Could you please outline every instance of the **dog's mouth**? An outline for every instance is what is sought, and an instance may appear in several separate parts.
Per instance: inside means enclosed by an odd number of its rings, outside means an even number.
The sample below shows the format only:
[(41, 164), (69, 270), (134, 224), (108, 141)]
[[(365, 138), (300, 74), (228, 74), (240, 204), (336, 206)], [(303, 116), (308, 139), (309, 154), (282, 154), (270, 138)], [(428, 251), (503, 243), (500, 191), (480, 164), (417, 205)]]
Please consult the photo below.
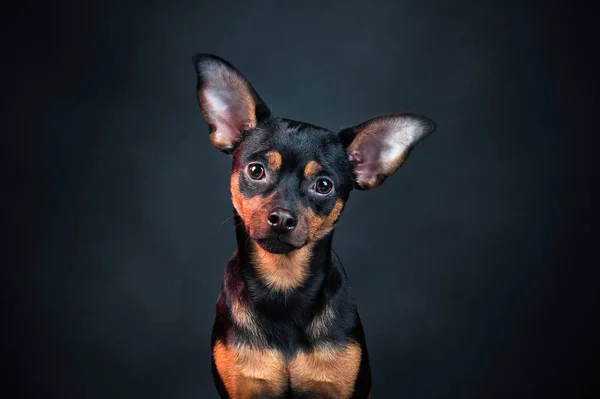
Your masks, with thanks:
[(268, 252), (276, 254), (287, 254), (302, 247), (305, 244), (299, 245), (295, 245), (284, 239), (275, 235), (274, 237), (268, 237), (254, 240), (262, 249)]

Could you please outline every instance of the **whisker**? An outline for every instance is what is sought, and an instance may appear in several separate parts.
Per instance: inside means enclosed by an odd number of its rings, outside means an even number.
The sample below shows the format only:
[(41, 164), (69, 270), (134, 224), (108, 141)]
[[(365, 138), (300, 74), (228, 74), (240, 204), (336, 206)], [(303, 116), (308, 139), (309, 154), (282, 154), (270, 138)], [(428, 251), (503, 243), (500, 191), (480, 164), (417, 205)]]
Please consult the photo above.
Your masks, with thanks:
[(219, 231), (220, 231), (224, 224), (235, 216), (236, 215), (231, 215), (222, 222), (218, 230)]

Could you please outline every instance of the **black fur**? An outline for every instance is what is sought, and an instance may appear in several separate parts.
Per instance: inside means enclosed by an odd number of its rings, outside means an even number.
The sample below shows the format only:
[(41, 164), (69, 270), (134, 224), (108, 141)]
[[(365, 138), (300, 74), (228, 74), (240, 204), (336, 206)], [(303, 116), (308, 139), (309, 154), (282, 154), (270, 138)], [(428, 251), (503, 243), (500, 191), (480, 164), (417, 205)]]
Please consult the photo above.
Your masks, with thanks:
[[(333, 232), (328, 234), (316, 244), (310, 267), (310, 276), (301, 288), (282, 293), (268, 289), (257, 276), (249, 256), (249, 238), (240, 217), (234, 210), (238, 249), (226, 265), (224, 282), (217, 305), (217, 313), (213, 335), (213, 344), (218, 337), (231, 342), (240, 342), (277, 349), (289, 359), (300, 350), (325, 342), (342, 345), (352, 339), (360, 343), (363, 354), (352, 399), (367, 398), (371, 384), (370, 370), (364, 333), (347, 277), (342, 265), (331, 246)], [(233, 154), (234, 161), (232, 173), (241, 173), (240, 165), (255, 161), (266, 162), (263, 154), (274, 150), (280, 152), (284, 160), (280, 171), (281, 177), (276, 184), (266, 187), (254, 186), (240, 177), (240, 191), (245, 197), (266, 196), (276, 190), (285, 192), (290, 204), (299, 201), (319, 215), (327, 215), (333, 207), (336, 199), (347, 200), (353, 187), (351, 167), (347, 159), (344, 145), (336, 134), (328, 130), (304, 123), (271, 117), (263, 121), (252, 131), (247, 133)], [(306, 188), (300, 191), (304, 165), (311, 160), (315, 160), (325, 167), (321, 174), (333, 180), (336, 191), (334, 196), (324, 198), (307, 195)], [(254, 313), (266, 339), (258, 339), (232, 323), (231, 306), (233, 295), (240, 295), (250, 301)], [(336, 315), (335, 322), (326, 335), (313, 342), (304, 331), (315, 315), (322, 311), (326, 302), (333, 306)], [(213, 361), (215, 383), (222, 397), (228, 398)], [(284, 398), (308, 397), (299, 392), (289, 391)]]
[[(329, 234), (318, 243), (315, 259), (310, 263), (311, 275), (302, 288), (285, 294), (277, 294), (267, 289), (258, 278), (248, 258), (247, 237), (243, 225), (236, 220), (237, 229), (238, 249), (228, 262), (225, 269), (225, 281), (230, 281), (230, 287), (223, 284), (216, 308), (217, 314), (215, 319), (211, 347), (215, 344), (217, 338), (225, 339), (229, 342), (240, 342), (277, 349), (289, 359), (298, 351), (326, 341), (342, 345), (352, 339), (361, 344), (362, 358), (352, 399), (366, 399), (371, 389), (371, 375), (365, 336), (362, 325), (346, 274), (340, 261), (331, 247), (333, 233)], [(250, 334), (236, 326), (232, 321), (231, 309), (232, 293), (240, 294), (240, 285), (246, 286), (241, 290), (241, 294), (252, 299), (255, 314), (267, 340), (256, 339)], [(336, 314), (335, 323), (325, 336), (313, 342), (303, 331), (315, 315), (322, 311), (326, 302), (333, 304)], [(217, 371), (213, 360), (213, 376), (218, 390), (222, 398), (229, 398)], [(289, 390), (283, 398), (311, 398), (315, 396), (305, 396), (301, 393)]]
[[(435, 129), (435, 124), (426, 118), (410, 114), (389, 114), (386, 119), (375, 119), (337, 133), (306, 123), (275, 117), (247, 80), (227, 61), (212, 55), (201, 54), (194, 57), (198, 80), (197, 86), (199, 102), (211, 133), (217, 132), (212, 144), (233, 156), (232, 176), (239, 191), (234, 200), (256, 203), (284, 208), (292, 214), (301, 211), (315, 219), (335, 223), (339, 213), (332, 216), (332, 209), (341, 212), (353, 188), (373, 188), (390, 174), (389, 165), (399, 167), (415, 144)], [(275, 241), (288, 241), (277, 248), (263, 243), (262, 232), (257, 233), (252, 221), (244, 220), (234, 209), (237, 249), (226, 265), (224, 278), (216, 309), (216, 316), (212, 336), (212, 348), (219, 340), (229, 345), (242, 344), (257, 348), (274, 349), (288, 361), (298, 354), (323, 345), (342, 347), (354, 341), (361, 346), (361, 357), (351, 399), (368, 399), (371, 388), (371, 373), (364, 331), (344, 268), (332, 248), (333, 229), (313, 245), (307, 277), (296, 287), (281, 291), (269, 287), (257, 273), (257, 265), (253, 264), (254, 241), (274, 254), (289, 252), (316, 238), (305, 233), (306, 243), (299, 245), (292, 241), (302, 239), (298, 228), (292, 233), (279, 230), (274, 234), (261, 212), (257, 224), (275, 237)], [(247, 326), (236, 323), (231, 309), (235, 301), (242, 301), (260, 334), (247, 330)], [(328, 306), (334, 311), (326, 330), (316, 335), (306, 333), (313, 319)], [(268, 169), (270, 152), (278, 153), (282, 161), (261, 179), (249, 175), (252, 165), (259, 164)], [(216, 386), (221, 398), (229, 398), (213, 357), (212, 369)], [(289, 384), (283, 398), (321, 398), (316, 392), (292, 391)], [(323, 178), (332, 183), (333, 189), (330, 193), (318, 193), (316, 181)], [(317, 162), (321, 166), (315, 176), (305, 177), (305, 167), (311, 161)], [(360, 131), (365, 132), (352, 148), (348, 148)], [(370, 128), (384, 130), (376, 135)], [(386, 131), (387, 122), (393, 123)]]
[[(266, 120), (261, 121), (253, 131), (247, 133), (234, 153), (233, 168), (232, 173), (242, 173), (240, 166), (253, 161), (260, 161), (265, 162), (264, 155), (272, 150), (280, 153), (285, 161), (282, 166), (277, 184), (266, 185), (256, 185), (240, 177), (240, 185), (241, 193), (248, 198), (257, 195), (267, 196), (275, 190), (285, 192), (286, 202), (292, 208), (299, 200), (305, 207), (310, 207), (319, 215), (325, 215), (330, 212), (337, 198), (341, 198), (345, 203), (353, 186), (352, 169), (347, 157), (342, 141), (336, 133), (312, 125), (280, 118), (271, 117)], [(319, 174), (329, 178), (333, 181), (336, 191), (335, 195), (324, 197), (307, 195), (307, 187), (298, 188), (303, 179), (303, 166), (310, 160), (316, 160), (325, 169)]]

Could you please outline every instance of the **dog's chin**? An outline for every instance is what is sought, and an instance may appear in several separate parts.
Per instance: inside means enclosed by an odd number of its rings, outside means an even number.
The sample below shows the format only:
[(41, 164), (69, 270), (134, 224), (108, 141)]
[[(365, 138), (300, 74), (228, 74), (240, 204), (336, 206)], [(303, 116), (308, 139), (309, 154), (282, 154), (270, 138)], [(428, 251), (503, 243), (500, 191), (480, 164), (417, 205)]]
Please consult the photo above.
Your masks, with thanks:
[(303, 245), (298, 246), (282, 240), (277, 238), (268, 237), (254, 240), (261, 248), (268, 252), (275, 254), (287, 254), (292, 252), (302, 247)]

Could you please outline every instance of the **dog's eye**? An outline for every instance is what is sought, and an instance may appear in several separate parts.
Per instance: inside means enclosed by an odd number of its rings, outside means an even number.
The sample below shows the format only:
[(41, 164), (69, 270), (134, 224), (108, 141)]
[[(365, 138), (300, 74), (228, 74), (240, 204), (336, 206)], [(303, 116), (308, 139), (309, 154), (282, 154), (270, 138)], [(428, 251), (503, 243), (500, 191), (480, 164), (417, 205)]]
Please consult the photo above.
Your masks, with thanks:
[(331, 191), (333, 187), (333, 183), (328, 179), (324, 178), (320, 178), (316, 180), (315, 189), (318, 193), (323, 194), (327, 194)]
[(265, 172), (263, 166), (259, 164), (255, 163), (248, 165), (248, 172), (251, 178), (255, 180), (260, 180), (264, 178), (265, 174)]

